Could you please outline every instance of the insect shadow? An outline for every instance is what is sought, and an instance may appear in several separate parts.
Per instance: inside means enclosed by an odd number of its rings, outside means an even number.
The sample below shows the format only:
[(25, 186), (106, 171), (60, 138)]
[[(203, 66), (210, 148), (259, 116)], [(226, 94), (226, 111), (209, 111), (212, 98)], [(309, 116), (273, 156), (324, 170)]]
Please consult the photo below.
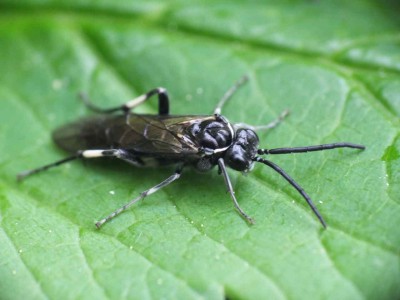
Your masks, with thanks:
[[(301, 194), (324, 227), (326, 227), (326, 222), (309, 196), (299, 184), (277, 165), (263, 156), (272, 155), (318, 151), (340, 148), (366, 149), (363, 145), (344, 142), (300, 147), (268, 149), (259, 147), (259, 139), (256, 131), (272, 129), (277, 126), (287, 115), (289, 111), (284, 111), (277, 119), (266, 125), (254, 126), (243, 123), (230, 123), (226, 117), (221, 115), (222, 108), (242, 84), (247, 81), (248, 77), (244, 76), (231, 87), (222, 97), (211, 115), (169, 115), (169, 98), (167, 92), (164, 88), (156, 88), (117, 107), (105, 109), (96, 106), (84, 95), (80, 96), (87, 107), (100, 115), (82, 119), (54, 130), (52, 137), (54, 141), (59, 147), (72, 155), (56, 162), (31, 170), (21, 172), (17, 177), (19, 181), (26, 177), (77, 159), (87, 159), (109, 157), (120, 159), (137, 167), (156, 167), (170, 165), (176, 165), (175, 172), (163, 181), (145, 191), (95, 224), (98, 228), (142, 199), (154, 193), (180, 178), (183, 168), (191, 166), (202, 172), (207, 172), (217, 166), (236, 209), (243, 218), (250, 223), (254, 223), (253, 219), (241, 209), (238, 203), (227, 171), (227, 167), (246, 173), (252, 170), (255, 163), (261, 163), (271, 168), (278, 173)], [(158, 115), (132, 113), (133, 109), (146, 101), (154, 95), (158, 95)]]

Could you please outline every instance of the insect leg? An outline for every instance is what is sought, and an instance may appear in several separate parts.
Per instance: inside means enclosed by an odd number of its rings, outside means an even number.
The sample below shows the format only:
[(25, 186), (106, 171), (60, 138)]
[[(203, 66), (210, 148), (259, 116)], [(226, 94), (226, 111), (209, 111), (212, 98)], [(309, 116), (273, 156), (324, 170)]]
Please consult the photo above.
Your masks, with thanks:
[(105, 150), (88, 150), (78, 151), (75, 155), (62, 159), (50, 164), (34, 169), (21, 172), (17, 176), (17, 180), (20, 181), (29, 176), (49, 169), (63, 164), (73, 160), (80, 159), (85, 159), (103, 157), (116, 157), (125, 160), (129, 161), (133, 161), (134, 159), (130, 154), (123, 150), (117, 149), (109, 149)]
[(343, 142), (339, 143), (325, 144), (312, 146), (298, 147), (287, 148), (265, 149), (260, 149), (258, 150), (258, 154), (279, 154), (300, 153), (317, 151), (328, 150), (338, 148), (352, 148), (364, 150), (365, 146), (357, 144)]
[(160, 183), (149, 189), (141, 193), (138, 197), (133, 199), (129, 202), (124, 205), (113, 212), (105, 218), (102, 219), (95, 223), (96, 227), (99, 228), (107, 222), (129, 208), (130, 207), (137, 202), (152, 194), (156, 192), (162, 188), (168, 185), (174, 181), (180, 178), (182, 170), (182, 166), (175, 171), (175, 173)]
[(78, 153), (74, 155), (55, 162), (38, 168), (21, 172), (17, 176), (17, 180), (20, 181), (27, 177), (28, 176), (44, 171), (45, 171), (51, 168), (61, 165), (70, 161), (82, 158), (81, 154), (79, 151)]
[(261, 157), (257, 157), (254, 159), (256, 162), (260, 162), (272, 168), (273, 169), (283, 177), (299, 192), (306, 201), (323, 226), (325, 228), (327, 227), (326, 223), (316, 207), (309, 196), (299, 184), (294, 181), (286, 172), (277, 165), (270, 161), (262, 158)]
[(89, 99), (87, 95), (81, 93), (79, 96), (87, 107), (93, 111), (100, 113), (112, 113), (118, 111), (122, 111), (128, 113), (134, 108), (138, 106), (143, 103), (154, 95), (158, 94), (158, 98), (159, 102), (158, 105), (159, 115), (169, 115), (169, 98), (166, 89), (160, 87), (149, 91), (149, 92), (131, 100), (120, 106), (112, 108), (106, 109), (101, 108), (93, 104), (91, 100)]
[(225, 184), (227, 188), (235, 207), (242, 217), (247, 220), (250, 224), (254, 224), (256, 222), (242, 210), (239, 205), (234, 194), (234, 192), (229, 176), (227, 172), (223, 158), (219, 158), (218, 163), (221, 172), (224, 178)]
[(227, 91), (226, 92), (220, 100), (214, 110), (214, 114), (218, 114), (217, 115), (221, 114), (221, 111), (224, 105), (234, 94), (238, 89), (241, 86), (249, 79), (247, 75), (245, 75), (240, 79)]
[(255, 126), (244, 123), (235, 123), (234, 125), (235, 129), (244, 128), (250, 129), (254, 131), (267, 130), (274, 128), (280, 124), (289, 114), (289, 110), (284, 110), (276, 119), (269, 123), (265, 125), (261, 125)]

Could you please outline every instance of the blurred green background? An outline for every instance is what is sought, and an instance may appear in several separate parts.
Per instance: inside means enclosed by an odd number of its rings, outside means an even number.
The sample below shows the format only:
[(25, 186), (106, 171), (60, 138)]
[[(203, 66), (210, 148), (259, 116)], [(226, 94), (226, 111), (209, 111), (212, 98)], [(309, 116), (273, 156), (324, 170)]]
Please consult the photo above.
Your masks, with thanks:
[[(391, 299), (400, 298), (400, 129), (400, 4), (396, 1), (316, 1), (114, 1), (24, 1), (0, 0), (0, 299)], [(250, 227), (237, 215), (217, 171), (201, 175), (188, 168), (179, 181), (146, 199), (99, 230), (95, 229), (94, 222), (171, 174), (172, 169), (136, 169), (119, 162), (74, 162), (17, 183), (15, 177), (18, 172), (54, 161), (65, 156), (51, 141), (51, 133), (57, 126), (90, 114), (77, 98), (78, 92), (86, 92), (99, 106), (112, 107), (158, 86), (166, 87), (171, 97), (171, 113), (176, 114), (209, 114), (225, 91), (245, 73), (251, 79), (222, 111), (232, 122), (245, 122), (257, 125), (266, 124), (286, 108), (292, 113), (276, 130), (260, 133), (261, 147), (300, 146), (342, 141), (366, 144), (367, 151), (345, 149), (270, 158), (297, 180), (311, 196), (328, 223), (328, 229), (324, 230), (299, 194), (273, 171), (264, 166), (257, 166), (249, 176), (230, 172), (240, 206), (258, 222)], [(151, 101), (139, 107), (138, 112), (155, 113), (157, 101)]]

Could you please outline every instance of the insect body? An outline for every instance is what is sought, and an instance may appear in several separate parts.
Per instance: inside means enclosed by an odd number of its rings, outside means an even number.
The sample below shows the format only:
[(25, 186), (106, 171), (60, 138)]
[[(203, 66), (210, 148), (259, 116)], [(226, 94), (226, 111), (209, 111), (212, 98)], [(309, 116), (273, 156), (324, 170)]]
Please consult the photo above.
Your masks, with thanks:
[[(343, 147), (365, 149), (365, 146), (349, 143), (339, 143), (293, 148), (259, 149), (259, 139), (255, 131), (274, 127), (286, 116), (286, 111), (276, 121), (264, 126), (252, 126), (245, 124), (233, 124), (220, 114), (223, 105), (248, 78), (243, 76), (222, 98), (215, 109), (213, 115), (189, 115), (177, 116), (169, 115), (169, 99), (165, 89), (159, 88), (153, 90), (128, 102), (122, 106), (110, 109), (101, 109), (93, 105), (90, 101), (83, 97), (84, 101), (88, 107), (103, 115), (84, 119), (57, 129), (53, 134), (54, 141), (61, 148), (74, 155), (48, 165), (32, 170), (23, 172), (18, 175), (18, 179), (22, 179), (28, 176), (76, 159), (85, 159), (105, 157), (112, 157), (120, 159), (139, 167), (166, 165), (176, 165), (175, 173), (155, 186), (143, 192), (139, 196), (96, 223), (98, 228), (111, 219), (125, 210), (138, 201), (166, 186), (179, 178), (184, 167), (191, 166), (200, 171), (207, 171), (217, 166), (225, 181), (226, 186), (236, 208), (243, 218), (251, 223), (255, 222), (240, 207), (236, 199), (227, 171), (226, 166), (238, 171), (247, 172), (251, 170), (255, 162), (262, 163), (272, 168), (286, 179), (302, 195), (325, 228), (326, 223), (308, 195), (292, 178), (277, 165), (260, 156), (264, 155), (296, 153), (325, 150)], [(132, 114), (131, 110), (157, 93), (159, 102), (159, 111), (157, 115)], [(122, 114), (113, 114), (122, 110)]]

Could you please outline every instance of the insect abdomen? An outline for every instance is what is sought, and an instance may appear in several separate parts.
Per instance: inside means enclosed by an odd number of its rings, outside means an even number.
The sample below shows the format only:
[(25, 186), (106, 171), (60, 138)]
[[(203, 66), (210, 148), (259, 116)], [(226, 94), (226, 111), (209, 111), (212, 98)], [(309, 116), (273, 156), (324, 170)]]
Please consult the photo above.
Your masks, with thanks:
[(83, 119), (77, 122), (65, 125), (55, 130), (52, 135), (54, 142), (62, 149), (72, 153), (85, 149), (106, 149), (113, 148), (116, 146), (109, 136), (111, 123), (115, 123), (112, 126), (114, 131), (120, 127), (124, 127), (124, 124), (119, 125), (120, 122), (115, 122), (116, 117), (105, 116), (103, 117), (96, 117)]

